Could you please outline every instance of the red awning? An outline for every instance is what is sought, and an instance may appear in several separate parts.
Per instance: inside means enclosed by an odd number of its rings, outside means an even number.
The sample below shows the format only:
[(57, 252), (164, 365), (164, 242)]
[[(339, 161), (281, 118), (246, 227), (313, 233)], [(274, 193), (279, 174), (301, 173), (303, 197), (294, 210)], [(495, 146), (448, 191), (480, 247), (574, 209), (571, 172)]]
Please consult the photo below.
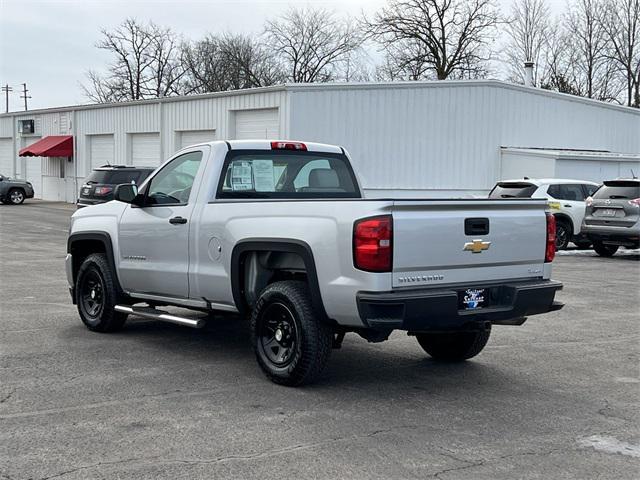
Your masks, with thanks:
[(19, 156), (52, 157), (73, 157), (73, 136), (47, 136), (27, 147), (24, 148), (19, 151)]

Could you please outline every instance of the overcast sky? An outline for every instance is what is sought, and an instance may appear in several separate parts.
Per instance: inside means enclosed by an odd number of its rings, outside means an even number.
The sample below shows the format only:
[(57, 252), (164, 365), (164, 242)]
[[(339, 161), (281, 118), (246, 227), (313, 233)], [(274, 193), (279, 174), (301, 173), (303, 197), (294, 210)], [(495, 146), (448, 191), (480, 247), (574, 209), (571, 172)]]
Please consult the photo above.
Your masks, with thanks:
[[(193, 39), (201, 37), (205, 32), (261, 32), (266, 19), (280, 14), (291, 5), (309, 5), (328, 8), (340, 14), (358, 16), (362, 10), (370, 14), (385, 4), (385, 0), (318, 0), (302, 1), (280, 0), (131, 0), (0, 0), (0, 84), (9, 84), (14, 90), (10, 95), (10, 111), (24, 109), (18, 92), (25, 81), (30, 92), (29, 109), (87, 103), (80, 88), (86, 69), (100, 70), (109, 62), (109, 55), (94, 47), (102, 27), (112, 28), (128, 16), (170, 27), (175, 31)], [(549, 0), (553, 11), (560, 12), (565, 0)], [(0, 100), (0, 110), (4, 113), (4, 94)], [(508, 6), (511, 0), (498, 0), (501, 5)]]

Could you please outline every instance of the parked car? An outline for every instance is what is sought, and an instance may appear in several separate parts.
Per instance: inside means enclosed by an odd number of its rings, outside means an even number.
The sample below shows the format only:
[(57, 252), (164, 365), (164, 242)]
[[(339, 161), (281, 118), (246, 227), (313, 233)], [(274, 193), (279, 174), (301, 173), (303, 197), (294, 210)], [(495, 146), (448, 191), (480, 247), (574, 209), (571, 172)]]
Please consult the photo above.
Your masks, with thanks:
[(599, 188), (599, 184), (587, 181), (562, 179), (533, 179), (526, 177), (522, 179), (501, 181), (496, 184), (489, 194), (489, 198), (546, 198), (550, 208), (556, 219), (556, 244), (558, 249), (566, 249), (570, 241), (580, 248), (588, 248), (592, 242), (587, 238), (581, 230), (582, 221), (585, 213), (585, 199), (591, 195)]
[(528, 316), (557, 310), (563, 306), (553, 298), (562, 285), (550, 279), (555, 249), (555, 219), (547, 210), (547, 201), (526, 199), (365, 200), (347, 153), (341, 147), (312, 143), (258, 140), (207, 143), (181, 150), (154, 172), (140, 190), (133, 184), (118, 185), (113, 195), (116, 201), (76, 211), (71, 220), (66, 269), (71, 296), (85, 325), (92, 331), (108, 332), (120, 329), (129, 314), (200, 328), (204, 320), (159, 310), (165, 304), (206, 312), (231, 312), (250, 316), (253, 345), (258, 363), (268, 377), (278, 384), (299, 385), (315, 380), (327, 362), (332, 348), (339, 346), (346, 332), (354, 332), (371, 342), (385, 341), (394, 329), (406, 330), (435, 360), (462, 361), (478, 355), (488, 341), (492, 325), (522, 325)]
[(18, 205), (23, 203), (25, 199), (34, 197), (34, 190), (32, 184), (29, 182), (24, 180), (14, 179), (0, 174), (0, 200), (5, 204), (9, 204)]
[(113, 192), (117, 184), (131, 183), (139, 185), (145, 180), (154, 169), (153, 167), (136, 167), (120, 165), (106, 165), (95, 169), (84, 181), (79, 193), (79, 197), (77, 201), (77, 209), (106, 202), (113, 200)]
[(618, 179), (605, 182), (586, 202), (587, 206), (582, 229), (593, 243), (594, 249), (599, 255), (607, 257), (614, 255), (620, 246), (631, 248), (640, 248), (640, 179)]

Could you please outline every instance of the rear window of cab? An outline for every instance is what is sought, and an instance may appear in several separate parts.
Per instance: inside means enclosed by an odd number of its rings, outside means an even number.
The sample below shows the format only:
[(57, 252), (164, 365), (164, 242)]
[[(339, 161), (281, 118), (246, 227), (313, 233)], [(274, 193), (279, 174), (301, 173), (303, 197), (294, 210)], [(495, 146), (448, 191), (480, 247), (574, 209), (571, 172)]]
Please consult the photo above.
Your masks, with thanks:
[(343, 154), (291, 151), (240, 150), (229, 152), (225, 161), (217, 191), (217, 197), (222, 199), (239, 198), (289, 199), (320, 198), (360, 198), (360, 194), (354, 174), (347, 157)]

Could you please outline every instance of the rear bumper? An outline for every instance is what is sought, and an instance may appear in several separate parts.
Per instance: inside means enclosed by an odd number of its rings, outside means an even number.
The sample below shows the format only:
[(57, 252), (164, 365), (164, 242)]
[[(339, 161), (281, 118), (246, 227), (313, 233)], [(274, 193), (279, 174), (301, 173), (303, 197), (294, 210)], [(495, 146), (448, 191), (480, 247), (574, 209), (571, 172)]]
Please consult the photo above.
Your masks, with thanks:
[[(368, 328), (383, 329), (399, 329), (413, 332), (428, 331), (447, 331), (472, 328), (483, 328), (486, 323), (509, 325), (522, 325), (528, 316), (562, 309), (564, 304), (554, 301), (555, 293), (562, 288), (562, 283), (550, 280), (539, 280), (522, 282), (478, 284), (440, 289), (417, 289), (386, 292), (359, 292), (357, 296), (358, 311), (363, 322)], [(491, 301), (488, 307), (474, 310), (460, 310), (459, 305), (459, 293), (469, 288), (486, 288)]]
[(631, 227), (617, 227), (607, 226), (583, 225), (583, 231), (592, 242), (601, 242), (607, 244), (618, 245), (630, 247), (636, 247), (640, 245), (640, 228), (637, 224)]

